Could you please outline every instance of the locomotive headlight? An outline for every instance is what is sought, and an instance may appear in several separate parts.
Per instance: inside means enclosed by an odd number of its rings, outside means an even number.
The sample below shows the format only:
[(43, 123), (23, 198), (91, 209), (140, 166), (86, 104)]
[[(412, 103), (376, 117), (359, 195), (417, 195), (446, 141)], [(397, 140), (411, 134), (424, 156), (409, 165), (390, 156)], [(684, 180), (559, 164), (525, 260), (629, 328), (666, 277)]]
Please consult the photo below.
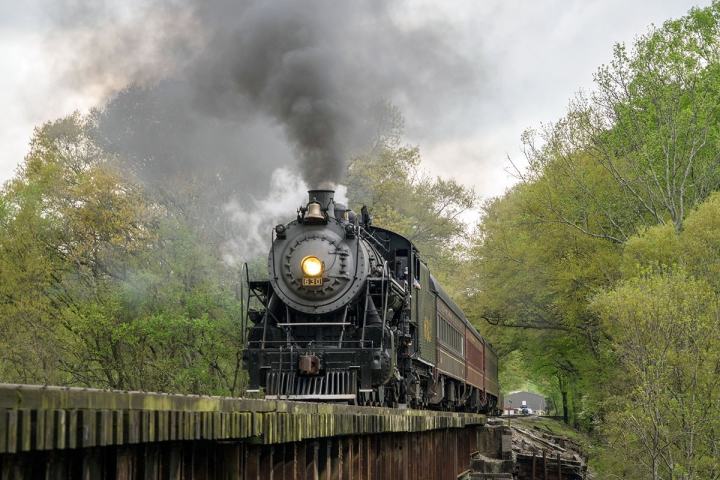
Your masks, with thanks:
[(322, 274), (323, 270), (323, 266), (322, 261), (318, 258), (314, 256), (306, 256), (301, 262), (301, 267), (304, 274), (310, 277), (316, 277)]

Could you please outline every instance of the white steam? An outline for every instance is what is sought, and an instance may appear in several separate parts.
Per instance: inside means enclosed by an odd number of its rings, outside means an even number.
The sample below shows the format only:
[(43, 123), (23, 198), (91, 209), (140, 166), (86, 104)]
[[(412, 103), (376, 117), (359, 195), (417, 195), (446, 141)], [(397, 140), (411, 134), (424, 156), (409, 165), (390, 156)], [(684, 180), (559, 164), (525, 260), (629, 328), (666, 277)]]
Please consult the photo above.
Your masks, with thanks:
[[(280, 223), (287, 223), (295, 218), (298, 207), (306, 203), (308, 187), (300, 175), (287, 168), (281, 167), (272, 172), (267, 197), (259, 199), (251, 197), (250, 201), (243, 203), (236, 199), (232, 200), (224, 205), (223, 209), (227, 215), (234, 233), (233, 237), (222, 245), (222, 257), (228, 265), (235, 266), (258, 257), (266, 255), (270, 247), (271, 237), (274, 226)], [(336, 185), (335, 200), (339, 203), (347, 204), (347, 187), (343, 185)]]

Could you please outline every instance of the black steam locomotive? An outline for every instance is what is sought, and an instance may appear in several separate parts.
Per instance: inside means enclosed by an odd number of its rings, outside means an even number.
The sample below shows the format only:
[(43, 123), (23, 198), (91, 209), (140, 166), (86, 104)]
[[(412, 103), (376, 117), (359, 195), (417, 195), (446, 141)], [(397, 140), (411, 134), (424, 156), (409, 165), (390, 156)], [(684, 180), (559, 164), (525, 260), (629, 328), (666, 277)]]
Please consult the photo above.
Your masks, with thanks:
[(263, 391), (266, 398), (324, 401), (348, 401), (360, 404), (489, 412), (496, 411), (499, 396), (497, 356), (431, 274), (412, 242), (394, 232), (373, 226), (366, 208), (359, 215), (334, 201), (331, 190), (311, 190), (308, 204), (299, 209), (296, 221), (275, 226), (268, 262), (269, 281), (250, 281), (249, 285), (256, 305), (248, 314), (251, 323), (244, 359), (249, 375), (249, 391)]

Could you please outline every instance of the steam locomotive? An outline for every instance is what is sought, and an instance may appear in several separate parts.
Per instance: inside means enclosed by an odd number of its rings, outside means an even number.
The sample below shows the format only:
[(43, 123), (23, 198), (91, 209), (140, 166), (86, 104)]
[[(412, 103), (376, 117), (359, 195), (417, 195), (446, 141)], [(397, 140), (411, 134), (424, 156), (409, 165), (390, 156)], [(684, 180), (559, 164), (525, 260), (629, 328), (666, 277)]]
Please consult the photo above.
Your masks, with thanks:
[(413, 243), (397, 233), (373, 226), (365, 206), (359, 215), (336, 201), (332, 190), (310, 190), (308, 203), (298, 209), (296, 220), (275, 226), (268, 261), (269, 281), (248, 281), (254, 307), (248, 310), (250, 325), (244, 358), (249, 377), (249, 392), (263, 392), (267, 399), (327, 401), (346, 401), (363, 405), (394, 406), (496, 413), (499, 395), (497, 355), (434, 278)]

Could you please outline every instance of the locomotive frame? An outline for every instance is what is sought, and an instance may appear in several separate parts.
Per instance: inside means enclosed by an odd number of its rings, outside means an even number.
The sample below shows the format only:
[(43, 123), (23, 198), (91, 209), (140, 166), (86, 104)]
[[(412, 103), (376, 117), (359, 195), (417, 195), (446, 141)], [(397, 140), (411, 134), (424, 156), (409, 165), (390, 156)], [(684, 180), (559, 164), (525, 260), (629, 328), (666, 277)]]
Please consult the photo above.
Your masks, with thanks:
[[(497, 356), (489, 343), (477, 331), (432, 275), (416, 247), (409, 239), (389, 230), (373, 226), (365, 208), (361, 216), (334, 202), (332, 190), (310, 190), (310, 203), (299, 209), (297, 220), (275, 228), (268, 260), (269, 280), (247, 282), (258, 309), (248, 309), (248, 319), (253, 325), (249, 330), (244, 359), (249, 375), (249, 391), (264, 391), (266, 398), (324, 401), (347, 401), (361, 404), (498, 413), (499, 392)], [(309, 256), (321, 262), (324, 270), (318, 280), (307, 282), (301, 267)]]

